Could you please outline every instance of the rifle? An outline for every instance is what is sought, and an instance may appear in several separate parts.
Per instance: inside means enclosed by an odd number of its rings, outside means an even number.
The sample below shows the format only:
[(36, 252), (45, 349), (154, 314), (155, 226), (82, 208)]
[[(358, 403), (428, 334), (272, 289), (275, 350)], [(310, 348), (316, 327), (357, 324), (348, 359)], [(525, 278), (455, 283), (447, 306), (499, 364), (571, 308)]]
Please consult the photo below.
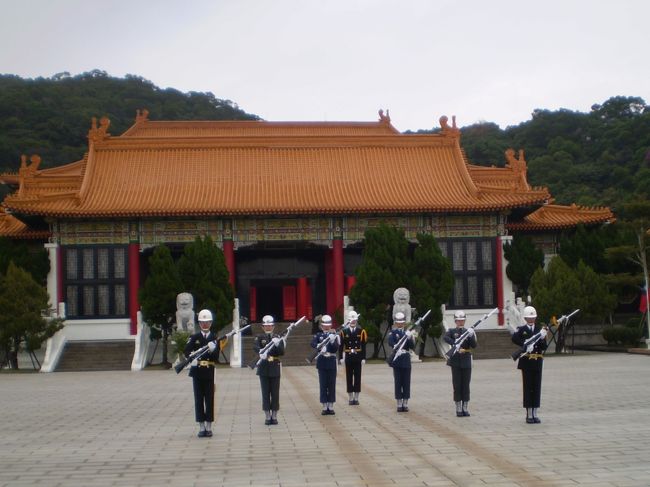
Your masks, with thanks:
[(454, 343), (451, 347), (445, 354), (445, 355), (449, 361), (460, 349), (461, 344), (465, 341), (469, 334), (469, 329), (473, 329), (480, 325), (480, 324), (486, 320), (493, 314), (498, 311), (498, 307), (492, 310), (487, 314), (477, 321), (468, 329), (463, 332), (460, 337), (457, 338)]
[[(209, 349), (209, 345), (206, 345), (195, 351), (188, 357), (174, 366), (174, 368), (177, 374), (181, 372), (186, 366), (194, 360), (202, 357)], [(249, 325), (238, 329), (234, 329), (210, 342), (210, 343), (214, 342), (218, 344), (225, 339), (227, 339), (233, 335), (242, 332), (251, 326)]]
[[(389, 366), (391, 366), (396, 357), (401, 354), (403, 348), (407, 341), (408, 337), (405, 332), (403, 337), (394, 345), (391, 353), (387, 360)], [(427, 318), (431, 311), (430, 308), (425, 314), (416, 321), (413, 325), (409, 327), (407, 331), (413, 330), (421, 326), (421, 323)]]
[[(280, 336), (281, 339), (286, 341), (292, 329), (306, 319), (306, 316), (302, 316), (300, 319), (290, 324), (284, 332)], [(260, 350), (259, 355), (261, 356), (262, 354), (269, 353), (275, 346), (272, 340), (264, 347)], [(253, 369), (257, 368), (262, 361), (262, 357), (258, 357), (249, 363), (249, 368)]]
[[(527, 349), (529, 345), (533, 345), (542, 339), (541, 330), (527, 340), (526, 340), (521, 348), (512, 353), (513, 362), (518, 360), (518, 359), (528, 355)], [(577, 314), (581, 310), (577, 309), (568, 315), (564, 315), (559, 318), (555, 323), (551, 323), (550, 326), (559, 326), (570, 319), (573, 315)]]
[(312, 362), (320, 356), (326, 351), (327, 345), (333, 341), (330, 337), (338, 337), (338, 335), (333, 329), (329, 334), (329, 336), (325, 338), (316, 346), (315, 350), (311, 352), (310, 356), (306, 359), (307, 363), (311, 364)]
[[(310, 353), (309, 357), (305, 359), (308, 364), (310, 364), (319, 356), (325, 351), (325, 347), (329, 341), (329, 336), (328, 338), (320, 342), (314, 350)], [(341, 332), (342, 331), (349, 327), (351, 320), (347, 320), (341, 328)], [(357, 314), (359, 318), (362, 314)]]

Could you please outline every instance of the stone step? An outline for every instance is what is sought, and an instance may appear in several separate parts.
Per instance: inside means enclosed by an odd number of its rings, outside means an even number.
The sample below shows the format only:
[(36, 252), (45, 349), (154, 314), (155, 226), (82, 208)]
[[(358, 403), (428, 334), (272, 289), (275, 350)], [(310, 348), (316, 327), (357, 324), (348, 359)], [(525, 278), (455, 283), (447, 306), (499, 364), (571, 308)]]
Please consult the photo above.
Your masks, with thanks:
[(62, 355), (56, 368), (56, 371), (85, 371), (130, 370), (135, 348), (135, 342), (132, 340), (119, 340), (115, 341), (81, 341), (67, 342), (62, 353)]
[(511, 353), (517, 349), (516, 345), (512, 343), (510, 333), (506, 330), (477, 330), (477, 339), (478, 343), (473, 355), (475, 359), (483, 359), (506, 358), (510, 357)]

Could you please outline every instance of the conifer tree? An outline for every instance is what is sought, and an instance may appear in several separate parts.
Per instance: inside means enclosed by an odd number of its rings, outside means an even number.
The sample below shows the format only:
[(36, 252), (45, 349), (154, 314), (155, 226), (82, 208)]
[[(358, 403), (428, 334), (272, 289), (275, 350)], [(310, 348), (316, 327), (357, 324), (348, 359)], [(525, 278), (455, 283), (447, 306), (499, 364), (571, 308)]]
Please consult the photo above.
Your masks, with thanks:
[(22, 347), (31, 352), (40, 348), (41, 344), (62, 328), (61, 320), (49, 320), (43, 316), (48, 311), (48, 294), (45, 288), (37, 283), (28, 272), (10, 262), (5, 276), (0, 276), (0, 339), (0, 343), (12, 368), (18, 369), (18, 354)]
[(420, 233), (417, 237), (419, 245), (415, 248), (412, 259), (412, 268), (410, 281), (411, 299), (411, 305), (416, 308), (420, 317), (431, 308), (431, 314), (422, 324), (422, 338), (419, 355), (423, 356), (425, 347), (427, 334), (434, 338), (439, 337), (442, 331), (442, 315), (441, 308), (442, 304), (447, 303), (451, 295), (454, 281), (451, 266), (447, 258), (443, 256), (434, 236)]
[(152, 330), (151, 339), (162, 338), (163, 342), (162, 351), (162, 365), (170, 366), (168, 359), (168, 339), (175, 321), (176, 303), (177, 294), (183, 291), (177, 268), (173, 260), (169, 248), (164, 245), (158, 245), (149, 259), (149, 273), (143, 287), (139, 290), (139, 299), (144, 320), (148, 323)]
[(231, 323), (234, 309), (234, 291), (229, 281), (229, 274), (222, 251), (216, 246), (209, 235), (204, 238), (197, 237), (194, 242), (187, 244), (178, 263), (179, 272), (184, 291), (191, 293), (194, 297), (195, 309), (210, 309), (213, 314), (213, 329), (216, 331)]
[[(552, 316), (559, 317), (580, 308), (580, 314), (571, 319), (573, 324), (581, 320), (602, 319), (615, 308), (616, 301), (615, 296), (608, 291), (604, 278), (596, 273), (583, 262), (579, 262), (576, 271), (570, 268), (560, 256), (553, 258), (546, 269), (540, 267), (531, 278), (530, 289), (540, 322), (549, 323)], [(560, 352), (564, 347), (568, 328), (564, 326), (556, 331), (556, 352)]]
[(381, 338), (381, 324), (385, 321), (392, 322), (391, 312), (393, 301), (393, 291), (399, 287), (407, 287), (408, 281), (408, 273), (411, 267), (408, 257), (408, 243), (401, 231), (382, 222), (378, 227), (366, 230), (364, 237), (363, 262), (356, 270), (356, 283), (350, 293), (350, 298), (355, 308), (361, 315), (361, 322), (374, 344), (373, 359), (378, 357)]
[(523, 296), (527, 295), (531, 277), (536, 270), (544, 265), (544, 255), (542, 251), (536, 247), (530, 238), (522, 235), (516, 235), (511, 243), (504, 244), (504, 255), (508, 262), (506, 269), (506, 273), (508, 277), (518, 288), (518, 295)]

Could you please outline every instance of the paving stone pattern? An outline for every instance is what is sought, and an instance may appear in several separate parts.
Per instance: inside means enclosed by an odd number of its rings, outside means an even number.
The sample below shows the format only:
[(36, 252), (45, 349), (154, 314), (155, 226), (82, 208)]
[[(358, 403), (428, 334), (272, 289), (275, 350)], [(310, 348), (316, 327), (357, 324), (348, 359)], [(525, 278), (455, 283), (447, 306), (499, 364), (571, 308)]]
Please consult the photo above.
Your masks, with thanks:
[(469, 418), (456, 418), (453, 407), (450, 369), (441, 361), (414, 364), (410, 413), (396, 413), (393, 397), (392, 370), (383, 363), (365, 366), (360, 406), (348, 406), (343, 369), (338, 374), (336, 416), (320, 416), (316, 370), (312, 367), (286, 367), (283, 372), (279, 426), (264, 426), (258, 379), (250, 369), (218, 368), (214, 438), (196, 438), (190, 378), (170, 371), (148, 370), (141, 372), (67, 372), (48, 374), (0, 374), (0, 486), (298, 486), (573, 487), (647, 487), (650, 483), (650, 356), (620, 354), (585, 354), (546, 358), (539, 425), (525, 425), (521, 399), (521, 377), (510, 359), (475, 361)]

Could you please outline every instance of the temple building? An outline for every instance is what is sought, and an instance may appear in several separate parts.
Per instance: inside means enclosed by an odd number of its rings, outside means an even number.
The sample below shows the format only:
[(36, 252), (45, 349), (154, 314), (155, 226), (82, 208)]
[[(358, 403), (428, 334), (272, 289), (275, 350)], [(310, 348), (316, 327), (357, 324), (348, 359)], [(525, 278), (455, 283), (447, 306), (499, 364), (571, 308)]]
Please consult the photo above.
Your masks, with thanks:
[[(382, 221), (400, 228), (411, 241), (420, 232), (433, 234), (452, 265), (456, 283), (447, 309), (461, 308), (478, 314), (495, 307), (502, 309), (513, 288), (505, 273), (503, 246), (513, 232), (531, 233), (550, 255), (555, 252), (557, 230), (582, 223), (597, 224), (614, 220), (610, 209), (555, 206), (547, 188), (529, 186), (523, 152), (507, 151), (505, 168), (472, 166), (461, 146), (460, 130), (442, 116), (440, 133), (423, 135), (402, 134), (393, 127), (387, 113), (380, 111), (377, 122), (151, 121), (146, 110), (138, 113), (134, 125), (120, 136), (109, 134), (109, 119), (93, 120), (88, 136), (88, 151), (81, 160), (50, 169), (39, 169), (39, 156), (23, 157), (18, 174), (0, 174), (0, 180), (14, 191), (4, 199), (0, 223), (0, 236), (44, 242), (50, 256), (51, 268), (48, 286), (53, 308), (65, 316), (69, 339), (124, 339), (137, 334), (138, 290), (147, 275), (148, 259), (156, 245), (167, 244), (178, 257), (184, 245), (199, 235), (209, 235), (223, 251), (239, 304), (239, 313), (256, 322), (267, 312), (284, 321), (339, 310), (355, 281), (354, 270), (361, 261), (364, 231)], [(504, 316), (501, 311), (490, 326), (503, 325)]]

